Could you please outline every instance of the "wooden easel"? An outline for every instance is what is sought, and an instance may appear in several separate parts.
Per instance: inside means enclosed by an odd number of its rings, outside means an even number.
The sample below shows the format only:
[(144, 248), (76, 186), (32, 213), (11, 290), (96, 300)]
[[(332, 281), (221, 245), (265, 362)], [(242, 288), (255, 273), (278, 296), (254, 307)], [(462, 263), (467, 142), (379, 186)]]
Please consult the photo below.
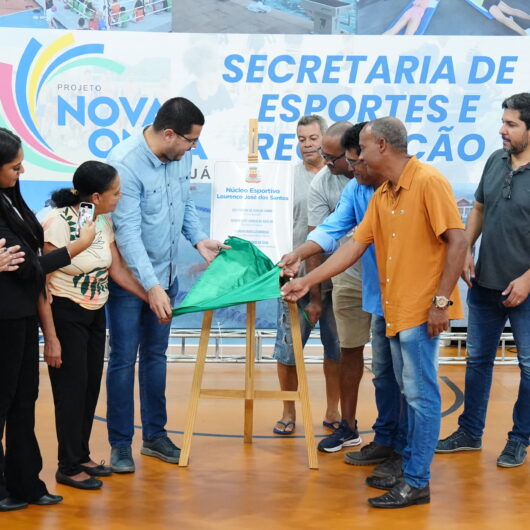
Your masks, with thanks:
[(318, 469), (318, 464), (310, 405), (297, 307), (295, 303), (288, 302), (298, 383), (298, 391), (283, 391), (255, 390), (254, 385), (255, 349), (255, 325), (256, 315), (255, 302), (247, 303), (246, 348), (245, 381), (245, 390), (229, 389), (202, 389), (202, 381), (212, 321), (213, 311), (205, 311), (203, 320), (199, 346), (184, 430), (183, 441), (179, 462), (179, 466), (184, 467), (188, 466), (191, 443), (197, 412), (199, 397), (231, 398), (244, 399), (244, 443), (252, 443), (253, 423), (253, 407), (255, 399), (299, 400), (301, 405), (308, 459), (309, 469)]
[[(199, 346), (184, 430), (183, 443), (179, 460), (179, 464), (182, 468), (188, 465), (191, 442), (198, 406), (198, 401), (201, 396), (245, 399), (244, 427), (244, 443), (252, 443), (253, 423), (253, 407), (255, 399), (299, 400), (301, 404), (309, 464), (310, 469), (318, 469), (318, 465), (310, 405), (297, 307), (295, 303), (289, 303), (289, 310), (298, 383), (298, 391), (277, 391), (255, 390), (254, 385), (255, 349), (255, 327), (256, 315), (255, 302), (249, 302), (247, 306), (246, 341), (245, 390), (221, 389), (202, 389), (202, 381), (206, 356), (212, 321), (213, 311), (206, 311), (204, 315)], [(259, 160), (258, 145), (258, 119), (249, 119), (248, 164), (257, 164)], [(257, 171), (257, 167), (250, 166), (249, 170)]]

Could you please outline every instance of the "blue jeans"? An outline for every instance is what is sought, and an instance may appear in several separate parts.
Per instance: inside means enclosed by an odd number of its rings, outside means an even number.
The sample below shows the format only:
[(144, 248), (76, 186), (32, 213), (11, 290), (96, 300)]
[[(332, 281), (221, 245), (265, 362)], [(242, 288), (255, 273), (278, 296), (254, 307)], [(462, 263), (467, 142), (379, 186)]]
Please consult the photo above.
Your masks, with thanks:
[(410, 485), (417, 488), (426, 487), (430, 478), (430, 466), (439, 434), (441, 418), (441, 403), (440, 392), (437, 378), (439, 337), (429, 338), (427, 330), (427, 323), (400, 332), (395, 336), (389, 338), (395, 375), (406, 402), (408, 423), (407, 444), (403, 453), (403, 472), (405, 481)]
[(407, 423), (406, 408), (394, 371), (391, 352), (390, 341), (386, 336), (386, 323), (384, 317), (372, 314), (372, 341), (372, 364), (373, 382), (375, 389), (375, 398), (378, 414), (373, 427), (375, 434), (374, 441), (381, 445), (392, 447), (397, 452), (402, 454), (406, 445), (407, 429)]
[[(112, 447), (125, 447), (131, 445), (134, 431), (134, 382), (136, 358), (139, 351), (139, 384), (143, 440), (154, 440), (166, 435), (165, 427), (167, 420), (165, 392), (166, 380), (166, 352), (168, 345), (171, 324), (160, 324), (156, 316), (145, 302), (126, 291), (113, 282), (109, 281), (110, 296), (107, 305), (107, 312), (110, 331), (110, 354), (107, 373), (107, 423), (109, 442)], [(178, 291), (178, 283), (176, 280), (167, 292), (173, 304)]]
[[(284, 300), (278, 298), (277, 328), (277, 332), (273, 355), (273, 358), (284, 365), (294, 366), (295, 362), (288, 305)], [(340, 346), (333, 312), (331, 291), (324, 293), (322, 301), (322, 313), (319, 320), (320, 336), (324, 349), (324, 357), (338, 362), (340, 359)], [(310, 335), (311, 329), (301, 310), (299, 310), (299, 318), (302, 342), (304, 347)], [(309, 303), (309, 295), (305, 295), (300, 302), (301, 306), (304, 307)]]
[(517, 349), (517, 353), (521, 376), (517, 400), (513, 410), (513, 427), (507, 438), (529, 445), (530, 434), (530, 297), (521, 305), (509, 309), (501, 304), (504, 299), (500, 291), (488, 289), (475, 284), (468, 292), (468, 301), (469, 311), (467, 337), (467, 359), (464, 410), (458, 421), (460, 427), (473, 437), (480, 438), (483, 434), (492, 378), (494, 362), (501, 334), (509, 318)]

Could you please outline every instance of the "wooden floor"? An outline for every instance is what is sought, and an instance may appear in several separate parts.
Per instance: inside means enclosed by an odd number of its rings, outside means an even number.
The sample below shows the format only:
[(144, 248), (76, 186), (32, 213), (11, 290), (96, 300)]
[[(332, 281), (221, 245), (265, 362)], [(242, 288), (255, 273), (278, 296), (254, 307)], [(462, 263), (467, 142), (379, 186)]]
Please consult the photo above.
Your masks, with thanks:
[[(530, 515), (530, 461), (515, 469), (497, 469), (495, 462), (511, 426), (511, 413), (519, 378), (517, 366), (496, 366), (483, 452), (436, 456), (432, 468), (432, 504), (397, 510), (378, 510), (369, 507), (365, 499), (381, 493), (366, 486), (363, 481), (372, 468), (348, 466), (342, 462), (343, 452), (330, 455), (319, 453), (319, 470), (308, 470), (302, 424), (298, 423), (296, 437), (273, 437), (270, 430), (280, 415), (280, 403), (260, 401), (255, 404), (255, 439), (253, 445), (242, 442), (243, 402), (229, 400), (201, 399), (196, 431), (202, 435), (193, 438), (189, 468), (182, 468), (140, 455), (141, 431), (136, 432), (133, 449), (137, 470), (135, 474), (105, 478), (103, 490), (86, 492), (55, 484), (56, 448), (51, 391), (46, 369), (42, 364), (37, 430), (44, 461), (43, 478), (51, 491), (65, 496), (62, 504), (50, 507), (31, 506), (25, 510), (0, 514), (0, 528), (54, 530), (147, 528), (152, 529), (180, 528), (191, 529), (365, 529), (487, 529), (528, 528)], [(174, 441), (179, 445), (194, 364), (173, 363), (169, 365), (168, 386), (169, 430)], [(464, 366), (442, 366), (440, 372), (444, 411), (449, 413), (443, 419), (442, 434), (449, 434), (455, 427), (464, 379)], [(240, 388), (243, 380), (244, 365), (225, 364), (207, 364), (204, 383), (209, 387)], [(370, 371), (366, 370), (361, 386), (359, 426), (365, 443), (372, 439), (371, 426), (376, 417)], [(324, 408), (324, 388), (321, 364), (310, 364), (308, 370), (316, 435), (322, 436), (326, 431), (320, 426)], [(93, 460), (110, 459), (105, 424), (105, 398), (103, 387), (92, 439)], [(256, 388), (276, 389), (275, 364), (259, 364), (256, 370)]]

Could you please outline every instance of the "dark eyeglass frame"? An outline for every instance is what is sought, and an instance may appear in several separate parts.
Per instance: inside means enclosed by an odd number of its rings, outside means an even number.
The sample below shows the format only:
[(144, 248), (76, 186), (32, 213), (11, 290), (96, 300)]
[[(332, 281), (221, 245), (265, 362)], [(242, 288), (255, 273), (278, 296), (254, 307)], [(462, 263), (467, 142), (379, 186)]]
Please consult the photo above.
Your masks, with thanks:
[(502, 197), (507, 200), (511, 199), (512, 190), (513, 178), (515, 172), (516, 171), (512, 170), (508, 172), (504, 178), (504, 181), (502, 189)]
[(186, 136), (178, 132), (174, 131), (173, 131), (175, 134), (184, 139), (192, 145), (197, 143), (199, 139), (198, 138), (194, 139), (189, 138)]
[(319, 147), (318, 152), (323, 159), (327, 162), (333, 165), (340, 159), (346, 156), (346, 152), (343, 153), (339, 156), (335, 156), (329, 155), (324, 153), (321, 148), (320, 149)]
[(363, 161), (359, 159), (355, 160), (351, 159), (347, 157), (345, 157), (347, 163), (352, 167), (358, 166), (357, 165), (362, 163)]

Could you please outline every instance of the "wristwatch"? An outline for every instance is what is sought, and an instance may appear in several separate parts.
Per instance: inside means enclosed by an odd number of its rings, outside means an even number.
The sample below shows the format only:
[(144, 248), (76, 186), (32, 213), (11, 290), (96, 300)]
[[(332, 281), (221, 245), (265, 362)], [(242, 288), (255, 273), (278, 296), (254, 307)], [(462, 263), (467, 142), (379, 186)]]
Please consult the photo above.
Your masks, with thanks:
[(444, 296), (434, 296), (432, 300), (434, 307), (441, 309), (445, 309), (452, 305), (453, 305), (453, 301), (452, 301)]

